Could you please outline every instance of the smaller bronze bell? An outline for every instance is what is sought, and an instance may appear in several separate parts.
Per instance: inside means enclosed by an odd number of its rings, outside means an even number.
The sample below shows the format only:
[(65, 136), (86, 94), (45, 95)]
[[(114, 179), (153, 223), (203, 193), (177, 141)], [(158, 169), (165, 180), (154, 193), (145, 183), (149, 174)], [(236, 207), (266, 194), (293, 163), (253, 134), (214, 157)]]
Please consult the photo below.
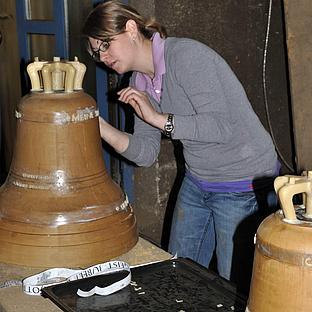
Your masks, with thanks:
[(31, 93), (23, 97), (16, 112), (17, 122), (17, 135), (13, 158), (7, 179), (0, 189), (0, 262), (36, 267), (83, 266), (105, 261), (125, 253), (135, 245), (138, 239), (136, 219), (126, 196), (119, 186), (108, 175), (104, 166), (98, 120), (99, 113), (95, 101), (82, 90), (82, 82), (86, 67), (76, 59), (72, 62), (62, 62), (57, 58), (52, 62), (41, 62), (37, 60), (33, 63), (29, 64), (27, 70), (31, 79), (32, 86)]
[[(274, 184), (282, 209), (266, 218), (260, 225), (257, 231), (256, 238), (256, 245), (250, 294), (246, 311), (249, 312), (304, 312), (311, 311), (312, 303), (311, 289), (312, 281), (312, 178), (312, 171), (305, 176), (285, 176), (276, 178)], [(293, 203), (293, 195), (303, 193), (303, 205), (295, 207)]]

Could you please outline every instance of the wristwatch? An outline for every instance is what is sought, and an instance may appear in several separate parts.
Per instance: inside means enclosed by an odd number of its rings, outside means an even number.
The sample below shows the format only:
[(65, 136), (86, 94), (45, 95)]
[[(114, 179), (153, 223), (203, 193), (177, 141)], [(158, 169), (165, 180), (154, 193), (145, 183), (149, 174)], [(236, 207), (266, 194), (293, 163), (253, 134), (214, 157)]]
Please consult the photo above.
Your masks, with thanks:
[(167, 137), (171, 137), (172, 134), (174, 130), (174, 116), (173, 114), (169, 114), (166, 122), (164, 126), (164, 133)]

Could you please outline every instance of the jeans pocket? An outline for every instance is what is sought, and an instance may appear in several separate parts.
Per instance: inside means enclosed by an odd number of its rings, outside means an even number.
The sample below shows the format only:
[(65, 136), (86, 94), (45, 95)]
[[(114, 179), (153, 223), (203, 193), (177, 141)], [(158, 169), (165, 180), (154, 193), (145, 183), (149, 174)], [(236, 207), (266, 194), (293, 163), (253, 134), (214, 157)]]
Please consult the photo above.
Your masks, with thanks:
[(255, 195), (254, 191), (248, 191), (246, 192), (232, 192), (231, 194), (235, 197), (243, 199), (254, 198), (255, 196)]

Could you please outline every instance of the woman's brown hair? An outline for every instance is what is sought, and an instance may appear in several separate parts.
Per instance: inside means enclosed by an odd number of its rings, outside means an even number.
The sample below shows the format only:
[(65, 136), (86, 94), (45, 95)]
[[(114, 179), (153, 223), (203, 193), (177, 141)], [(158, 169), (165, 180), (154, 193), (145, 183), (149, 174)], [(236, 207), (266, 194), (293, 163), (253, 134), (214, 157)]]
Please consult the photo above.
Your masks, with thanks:
[(142, 16), (133, 8), (118, 1), (107, 1), (96, 6), (89, 14), (83, 27), (82, 32), (84, 36), (102, 40), (106, 40), (109, 41), (111, 37), (123, 33), (125, 29), (127, 21), (131, 19), (135, 21), (140, 32), (145, 38), (150, 39), (155, 32), (159, 32), (162, 38), (166, 38), (167, 34), (165, 29), (160, 23), (156, 22), (154, 18), (146, 19)]

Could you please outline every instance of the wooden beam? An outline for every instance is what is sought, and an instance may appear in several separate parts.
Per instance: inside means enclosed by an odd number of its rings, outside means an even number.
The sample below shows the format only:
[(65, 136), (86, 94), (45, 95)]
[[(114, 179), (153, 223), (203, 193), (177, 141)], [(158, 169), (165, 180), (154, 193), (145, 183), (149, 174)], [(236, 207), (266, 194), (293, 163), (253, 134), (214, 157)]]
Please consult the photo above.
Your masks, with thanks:
[(5, 168), (8, 172), (12, 157), (15, 138), (16, 128), (15, 110), (21, 97), (20, 70), (20, 61), (18, 49), (18, 44), (16, 24), (16, 17), (15, 0), (0, 1), (0, 30), (2, 38), (0, 45), (0, 71), (1, 75), (0, 84), (0, 98), (1, 120), (2, 142), (1, 146), (4, 150), (4, 162)]
[(290, 84), (295, 142), (297, 168), (299, 172), (306, 170), (311, 170), (312, 166), (312, 76), (312, 39), (311, 35), (312, 25), (312, 4), (311, 0), (302, 0), (298, 1), (288, 0), (284, 0), (284, 7), (286, 26), (286, 32), (288, 55), (290, 78)]

